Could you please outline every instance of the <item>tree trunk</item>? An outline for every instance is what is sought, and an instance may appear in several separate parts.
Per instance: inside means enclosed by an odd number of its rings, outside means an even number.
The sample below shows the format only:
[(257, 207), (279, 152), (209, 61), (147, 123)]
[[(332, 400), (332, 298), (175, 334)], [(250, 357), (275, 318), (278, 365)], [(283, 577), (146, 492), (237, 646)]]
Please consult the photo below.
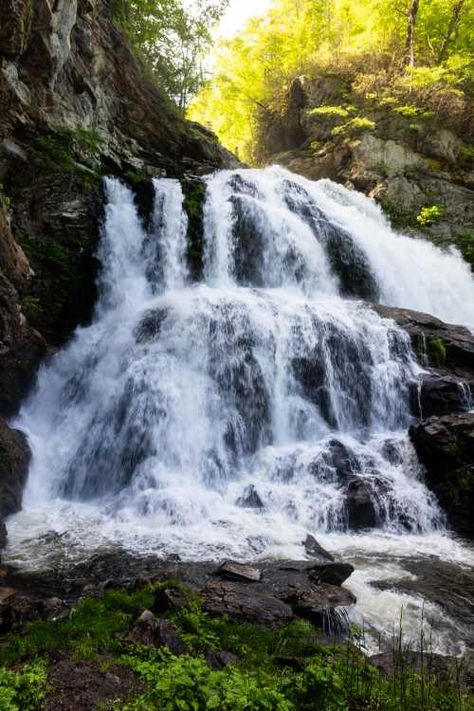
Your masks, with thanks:
[(459, 25), (461, 13), (465, 0), (455, 0), (448, 28), (443, 40), (437, 59), (437, 63), (440, 64), (446, 57), (447, 49), (452, 37)]
[(415, 50), (414, 46), (415, 30), (416, 21), (419, 7), (419, 0), (411, 0), (408, 16), (408, 24), (405, 48), (405, 62), (410, 66), (414, 66), (415, 62)]

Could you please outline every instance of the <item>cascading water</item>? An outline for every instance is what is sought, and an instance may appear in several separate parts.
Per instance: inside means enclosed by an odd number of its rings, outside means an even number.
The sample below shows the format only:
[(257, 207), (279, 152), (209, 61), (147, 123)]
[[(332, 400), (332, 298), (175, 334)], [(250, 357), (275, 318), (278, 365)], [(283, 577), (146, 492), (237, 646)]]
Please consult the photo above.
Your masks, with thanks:
[(443, 517), (433, 496), (428, 492), (408, 436), (410, 390), (419, 372), (405, 333), (370, 309), (360, 298), (414, 308), (473, 325), (474, 282), (458, 254), (445, 254), (428, 243), (394, 234), (373, 202), (325, 180), (314, 184), (278, 168), (217, 173), (208, 179), (204, 218), (203, 277), (200, 283), (190, 284), (183, 196), (178, 180), (155, 180), (155, 211), (147, 232), (139, 219), (131, 191), (115, 180), (106, 180), (107, 208), (101, 248), (100, 296), (93, 325), (78, 330), (71, 344), (41, 371), (37, 390), (23, 408), (16, 425), (27, 432), (34, 454), (22, 512), (12, 523), (11, 557), (28, 556), (24, 526), (29, 536), (52, 529), (67, 532), (70, 552), (116, 541), (133, 549), (180, 553), (185, 558), (280, 556), (302, 557), (306, 533), (333, 537), (333, 546), (340, 547), (346, 531), (373, 528), (384, 541), (442, 537)]

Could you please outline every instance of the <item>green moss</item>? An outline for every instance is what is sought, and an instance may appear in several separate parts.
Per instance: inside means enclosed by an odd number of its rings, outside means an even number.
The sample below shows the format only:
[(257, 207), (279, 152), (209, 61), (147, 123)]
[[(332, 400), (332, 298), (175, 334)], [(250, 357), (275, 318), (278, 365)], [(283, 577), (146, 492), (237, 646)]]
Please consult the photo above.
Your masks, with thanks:
[(65, 126), (38, 137), (33, 144), (33, 157), (51, 171), (74, 171), (82, 168), (78, 163), (79, 158), (94, 159), (99, 157), (104, 145), (104, 139), (97, 130), (81, 127), (69, 127)]
[(189, 181), (183, 182), (184, 202), (184, 208), (188, 217), (187, 252), (187, 257), (192, 278), (197, 281), (202, 277), (204, 263), (203, 226), (203, 214), (206, 190), (206, 185), (204, 181), (200, 180)]
[(463, 257), (471, 266), (471, 269), (474, 273), (474, 231), (469, 231), (460, 233), (455, 236), (455, 244), (459, 249)]
[(382, 199), (380, 202), (382, 209), (389, 219), (392, 226), (396, 229), (400, 230), (411, 229), (419, 227), (416, 218), (416, 214), (408, 211), (398, 204), (395, 204), (386, 199)]
[(440, 338), (430, 337), (427, 341), (427, 349), (429, 361), (429, 364), (433, 367), (439, 368), (444, 366), (446, 362), (446, 347), (444, 342)]

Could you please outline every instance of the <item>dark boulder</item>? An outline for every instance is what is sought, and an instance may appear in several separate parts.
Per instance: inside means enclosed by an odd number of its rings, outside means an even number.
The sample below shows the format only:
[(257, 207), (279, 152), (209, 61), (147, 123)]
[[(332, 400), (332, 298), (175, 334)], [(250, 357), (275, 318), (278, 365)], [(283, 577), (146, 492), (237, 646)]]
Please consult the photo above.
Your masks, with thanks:
[[(309, 620), (314, 624), (326, 630), (338, 619), (337, 609), (342, 608), (351, 607), (356, 601), (355, 596), (347, 589), (327, 584), (322, 584), (310, 591), (301, 591), (297, 590), (290, 595), (287, 600), (296, 615)], [(342, 622), (343, 612), (339, 620), (339, 624)]]
[(285, 626), (293, 619), (294, 615), (290, 606), (281, 600), (268, 593), (256, 591), (254, 587), (244, 583), (218, 580), (208, 582), (201, 592), (203, 608), (206, 612), (217, 615), (226, 615), (233, 621), (248, 621), (260, 623), (275, 628)]
[(25, 435), (17, 430), (13, 430), (0, 418), (0, 520), (1, 530), (0, 543), (4, 546), (6, 542), (6, 533), (2, 518), (17, 512), (21, 509), (23, 488), (26, 482), (31, 454)]
[(242, 495), (237, 499), (236, 504), (243, 508), (262, 509), (264, 508), (264, 504), (257, 490), (254, 485), (249, 485), (244, 491)]
[(424, 466), (427, 484), (436, 495), (441, 505), (448, 515), (448, 520), (454, 528), (465, 535), (474, 536), (474, 413), (467, 413), (431, 417), (410, 427), (410, 436), (420, 459)]
[(218, 671), (223, 669), (230, 664), (234, 664), (238, 662), (237, 656), (230, 652), (226, 651), (220, 651), (209, 649), (205, 654), (205, 658), (206, 662), (211, 669)]
[(310, 570), (309, 575), (310, 580), (318, 585), (325, 584), (336, 586), (340, 586), (351, 576), (354, 571), (354, 567), (350, 564), (339, 562), (329, 562), (326, 564), (316, 566)]
[(420, 384), (415, 393), (414, 412), (422, 418), (459, 412), (465, 412), (468, 408), (472, 392), (474, 392), (474, 380), (459, 377), (453, 374), (430, 370), (422, 375)]
[(193, 593), (183, 585), (176, 584), (161, 588), (156, 592), (152, 609), (154, 613), (160, 614), (177, 611), (189, 607), (194, 598)]
[(349, 529), (356, 531), (376, 527), (378, 523), (375, 502), (376, 493), (371, 482), (363, 479), (355, 478), (347, 483), (346, 492), (346, 502), (348, 522)]
[(185, 654), (187, 649), (176, 628), (169, 620), (159, 619), (150, 610), (145, 610), (140, 616), (135, 626), (127, 635), (126, 640), (135, 644), (157, 648), (166, 647), (175, 655)]

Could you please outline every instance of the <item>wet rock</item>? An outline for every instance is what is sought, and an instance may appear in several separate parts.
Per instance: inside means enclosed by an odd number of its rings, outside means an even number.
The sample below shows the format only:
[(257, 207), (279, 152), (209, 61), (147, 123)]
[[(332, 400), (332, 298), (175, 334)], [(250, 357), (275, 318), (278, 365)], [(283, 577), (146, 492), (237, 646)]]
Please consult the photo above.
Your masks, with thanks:
[(319, 544), (316, 539), (312, 535), (308, 534), (305, 540), (304, 544), (305, 550), (307, 555), (313, 558), (321, 558), (330, 561), (334, 561), (334, 557)]
[(0, 543), (6, 544), (6, 532), (3, 518), (20, 510), (21, 506), (23, 488), (26, 480), (31, 453), (24, 435), (19, 431), (10, 429), (4, 421), (0, 418), (0, 523), (1, 527), (0, 534)]
[(425, 418), (433, 416), (466, 411), (469, 405), (470, 393), (474, 393), (474, 378), (462, 377), (447, 373), (432, 371), (421, 376), (420, 386), (416, 394), (417, 401), (414, 410), (420, 417)]
[(354, 571), (354, 567), (350, 564), (339, 562), (330, 562), (324, 565), (320, 565), (316, 566), (310, 570), (309, 575), (310, 580), (318, 585), (323, 584), (328, 584), (336, 586), (340, 586), (351, 576)]
[(140, 616), (135, 626), (128, 634), (125, 639), (135, 644), (154, 647), (157, 648), (166, 647), (175, 655), (185, 654), (187, 650), (186, 646), (182, 640), (175, 626), (168, 620), (158, 618), (150, 611), (144, 611)]
[(218, 651), (210, 649), (205, 654), (205, 659), (207, 664), (214, 670), (219, 671), (223, 669), (230, 664), (234, 664), (238, 662), (237, 656), (230, 652), (224, 651)]
[(436, 495), (441, 505), (446, 512), (450, 523), (457, 530), (468, 536), (474, 536), (474, 520), (472, 514), (474, 507), (474, 413), (466, 413), (432, 417), (410, 427), (410, 436), (420, 459), (424, 466), (427, 484)]
[(338, 618), (333, 612), (339, 608), (351, 607), (356, 601), (355, 596), (348, 590), (336, 586), (325, 584), (321, 584), (309, 591), (296, 591), (289, 596), (287, 600), (293, 611), (298, 616), (307, 619), (316, 625), (324, 629), (333, 621)]
[(375, 528), (377, 524), (377, 517), (374, 503), (375, 493), (373, 486), (369, 481), (362, 479), (352, 479), (348, 484), (346, 490), (346, 502), (349, 528), (356, 531), (371, 528)]
[(243, 508), (264, 509), (264, 504), (261, 498), (256, 489), (253, 485), (249, 485), (244, 491), (241, 497), (240, 496), (235, 503)]
[(210, 581), (201, 592), (204, 610), (214, 615), (227, 615), (231, 620), (256, 622), (274, 628), (281, 627), (289, 623), (294, 617), (291, 607), (287, 604), (268, 593), (256, 591), (254, 587), (246, 584), (228, 581)]
[(220, 576), (232, 580), (251, 582), (259, 582), (261, 579), (261, 571), (257, 568), (253, 566), (241, 564), (235, 562), (229, 561), (222, 564), (217, 571)]
[(456, 325), (447, 324), (430, 315), (407, 309), (389, 307), (376, 304), (371, 307), (382, 317), (392, 319), (410, 335), (414, 351), (422, 365), (445, 370), (463, 377), (474, 378), (474, 337), (467, 328)]

